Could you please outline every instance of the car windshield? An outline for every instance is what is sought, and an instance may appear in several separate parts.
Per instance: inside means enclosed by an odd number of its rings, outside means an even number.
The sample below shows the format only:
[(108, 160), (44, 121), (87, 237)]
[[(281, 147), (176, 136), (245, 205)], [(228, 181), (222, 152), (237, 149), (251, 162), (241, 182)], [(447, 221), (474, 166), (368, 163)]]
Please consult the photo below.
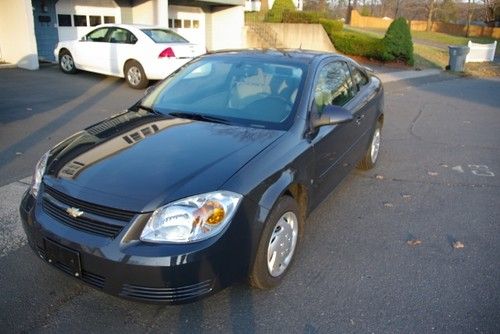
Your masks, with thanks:
[(174, 32), (166, 29), (141, 29), (142, 33), (143, 32), (149, 37), (156, 43), (188, 43), (188, 41), (181, 36)]
[(305, 71), (305, 65), (300, 63), (282, 62), (263, 62), (259, 60), (248, 58), (224, 57), (205, 57), (189, 64), (173, 75), (169, 77), (141, 101), (144, 108), (164, 114), (180, 117), (188, 117), (210, 121), (219, 121), (247, 126), (275, 129), (286, 129), (290, 126), (297, 104)]

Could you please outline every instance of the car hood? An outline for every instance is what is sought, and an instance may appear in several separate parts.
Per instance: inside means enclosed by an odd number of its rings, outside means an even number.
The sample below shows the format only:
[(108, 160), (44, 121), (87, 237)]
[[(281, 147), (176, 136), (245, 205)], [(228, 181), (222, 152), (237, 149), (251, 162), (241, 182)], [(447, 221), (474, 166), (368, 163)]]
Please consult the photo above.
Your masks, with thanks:
[(137, 212), (151, 211), (164, 204), (183, 197), (217, 190), (235, 173), (251, 159), (282, 135), (283, 131), (260, 129), (161, 116), (148, 113), (130, 111), (96, 124), (70, 137), (52, 149), (44, 178), (45, 185), (84, 201), (120, 209)]

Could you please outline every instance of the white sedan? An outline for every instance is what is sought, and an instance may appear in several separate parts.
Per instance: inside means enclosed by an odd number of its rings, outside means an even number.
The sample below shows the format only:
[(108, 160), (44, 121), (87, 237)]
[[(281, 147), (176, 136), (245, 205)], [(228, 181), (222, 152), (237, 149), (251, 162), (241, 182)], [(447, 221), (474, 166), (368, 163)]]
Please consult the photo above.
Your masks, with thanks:
[(65, 41), (59, 42), (54, 50), (54, 54), (62, 71), (66, 73), (74, 73), (78, 70), (83, 70), (125, 78), (130, 87), (139, 89), (147, 87), (149, 79), (156, 80), (163, 79), (193, 58), (205, 53), (205, 48), (199, 45), (191, 43), (176, 33), (168, 29), (160, 27), (118, 24), (105, 24), (97, 27), (79, 40)]

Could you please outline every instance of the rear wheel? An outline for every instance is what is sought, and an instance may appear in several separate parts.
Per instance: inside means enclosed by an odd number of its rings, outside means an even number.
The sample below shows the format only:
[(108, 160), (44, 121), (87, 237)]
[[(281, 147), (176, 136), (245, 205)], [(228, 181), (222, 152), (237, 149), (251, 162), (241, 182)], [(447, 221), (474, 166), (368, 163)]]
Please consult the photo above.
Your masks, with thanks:
[(131, 88), (138, 89), (142, 89), (147, 87), (149, 81), (147, 78), (143, 68), (139, 62), (135, 61), (129, 61), (125, 66), (124, 72), (125, 74), (125, 78), (128, 84)]
[(289, 196), (284, 196), (280, 198), (268, 217), (260, 240), (253, 267), (250, 276), (250, 284), (255, 287), (262, 289), (272, 288), (280, 283), (290, 266), (293, 260), (298, 242), (302, 226), (300, 219), (299, 209), (295, 200)]
[(59, 66), (62, 71), (67, 74), (72, 74), (76, 73), (76, 68), (74, 62), (74, 60), (70, 52), (66, 50), (64, 50), (60, 52), (59, 57)]
[(382, 139), (381, 134), (382, 126), (381, 122), (377, 122), (376, 126), (371, 139), (370, 145), (365, 153), (364, 157), (362, 159), (358, 164), (358, 168), (363, 170), (367, 170), (372, 169), (375, 165), (377, 161), (379, 155), (381, 142)]

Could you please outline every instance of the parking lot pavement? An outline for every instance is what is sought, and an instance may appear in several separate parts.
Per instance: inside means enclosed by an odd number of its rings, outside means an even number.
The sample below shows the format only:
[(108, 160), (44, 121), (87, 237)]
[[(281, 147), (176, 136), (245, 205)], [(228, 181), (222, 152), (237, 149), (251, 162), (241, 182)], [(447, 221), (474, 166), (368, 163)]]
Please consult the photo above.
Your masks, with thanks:
[[(500, 333), (500, 265), (500, 130), (499, 99), (500, 81), (463, 78), (442, 74), (436, 76), (386, 83), (386, 109), (381, 156), (376, 168), (368, 172), (353, 171), (343, 182), (311, 215), (295, 263), (282, 285), (271, 291), (259, 291), (237, 284), (199, 302), (176, 306), (145, 305), (111, 297), (88, 287), (41, 262), (25, 245), (16, 212), (19, 198), (30, 180), (14, 181), (30, 174), (36, 158), (24, 155), (25, 160), (14, 164), (9, 172), (15, 180), (0, 174), (4, 185), (0, 190), (0, 284), (2, 295), (0, 302), (0, 321), (2, 332), (207, 332), (345, 333), (350, 332), (426, 332), (452, 333), (461, 332)], [(72, 77), (71, 82), (89, 97), (98, 95), (95, 102), (73, 114), (65, 107), (56, 112), (46, 109), (48, 120), (41, 125), (42, 115), (23, 115), (26, 131), (39, 131), (40, 138), (32, 136), (20, 144), (13, 139), (6, 146), (3, 142), (8, 124), (2, 124), (1, 162), (12, 160), (12, 148), (34, 143), (33, 155), (43, 153), (51, 143), (92, 121), (110, 106), (124, 102), (133, 92), (114, 79), (84, 74)], [(50, 130), (38, 130), (42, 126), (51, 129), (50, 120), (58, 120), (61, 125), (50, 140), (44, 137)], [(67, 77), (50, 70), (40, 75), (63, 81)], [(36, 93), (35, 97), (50, 105), (50, 99)], [(77, 123), (61, 121), (61, 117), (80, 119)], [(0, 103), (6, 104), (6, 98), (0, 90)], [(66, 103), (61, 92), (58, 104)], [(101, 95), (95, 85), (107, 92)], [(24, 127), (16, 122), (18, 131)]]

